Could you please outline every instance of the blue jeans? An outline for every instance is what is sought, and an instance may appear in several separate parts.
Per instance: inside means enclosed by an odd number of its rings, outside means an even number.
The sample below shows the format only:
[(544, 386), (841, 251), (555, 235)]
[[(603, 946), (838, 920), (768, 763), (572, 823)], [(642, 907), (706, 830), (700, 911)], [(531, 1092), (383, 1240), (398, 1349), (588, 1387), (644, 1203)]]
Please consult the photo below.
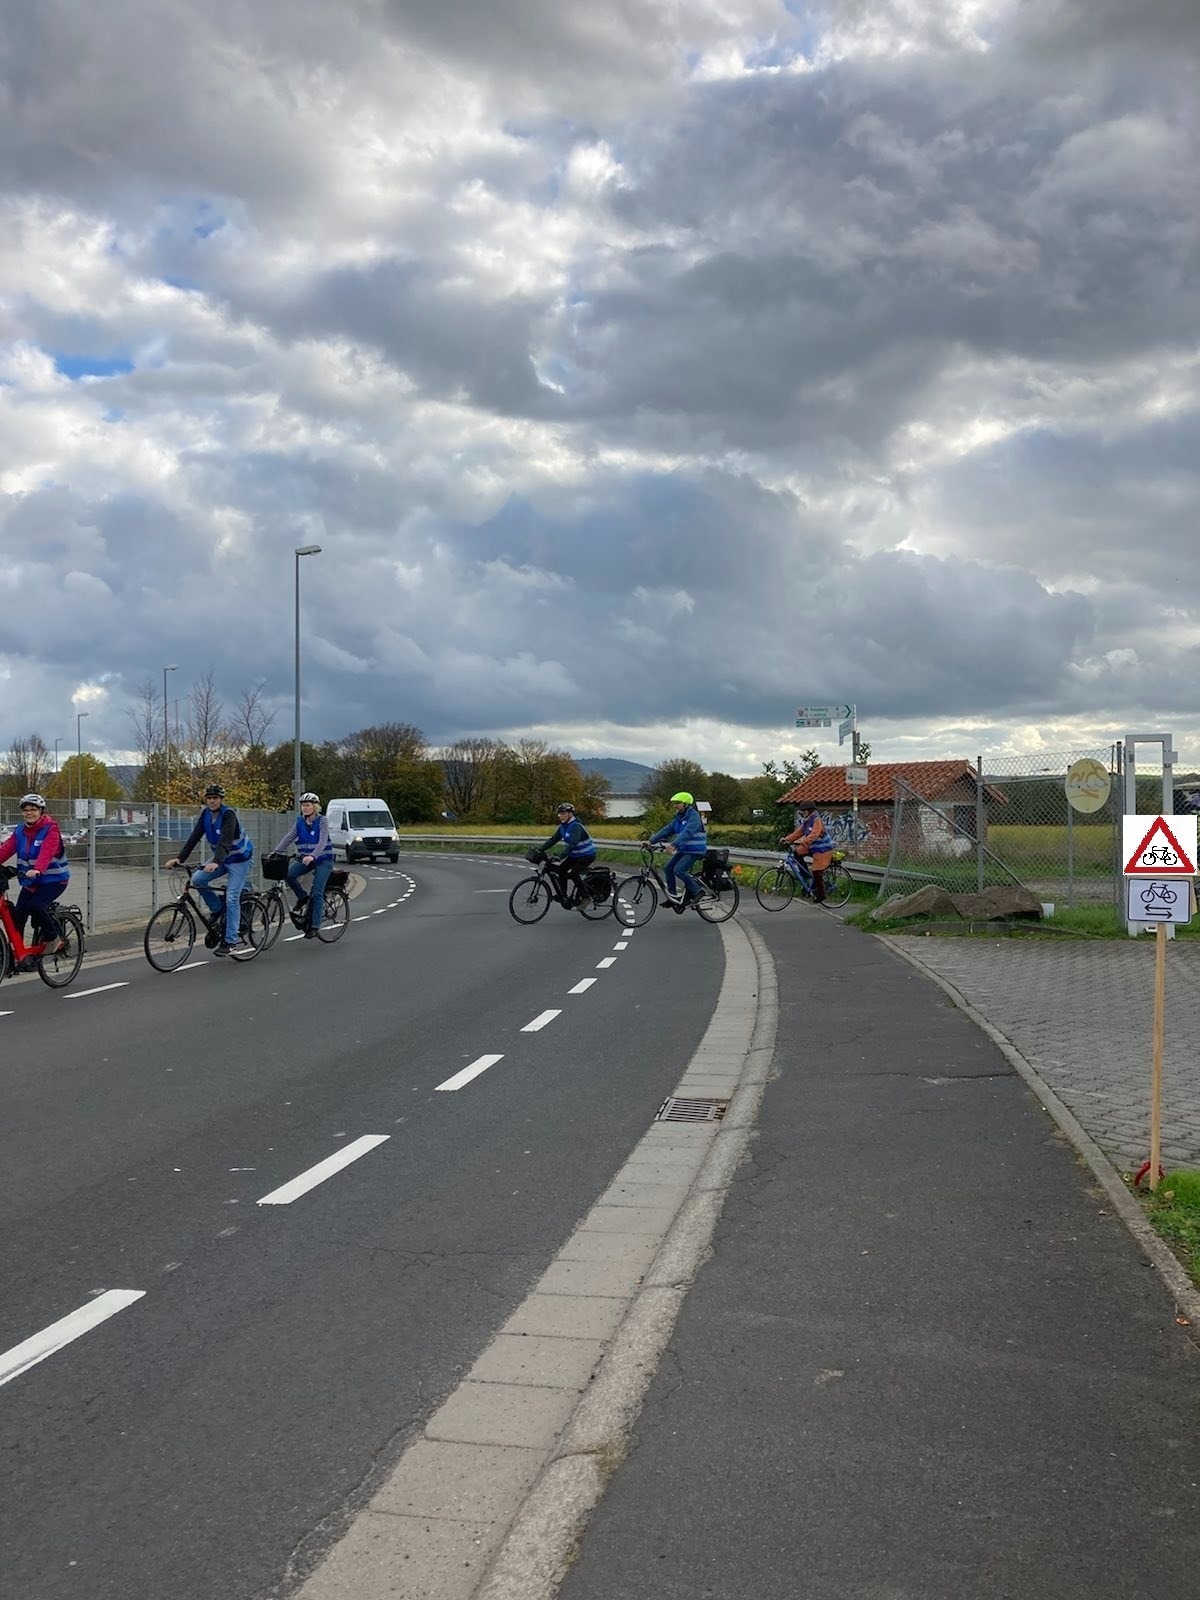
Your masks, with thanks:
[(312, 904), (311, 925), (314, 931), (321, 926), (324, 906), (324, 892), (334, 864), (332, 859), (317, 863), (311, 867), (306, 866), (301, 858), (297, 857), (290, 863), (287, 873), (287, 882), (295, 897), (297, 908), (301, 907), (310, 896), (299, 887), (299, 879), (311, 872), (313, 876), (311, 891)]
[[(699, 886), (694, 882), (693, 875), (703, 864), (704, 855), (682, 854), (676, 852), (668, 857), (665, 866), (665, 879), (668, 890), (674, 896), (681, 892), (693, 898), (698, 898), (701, 893)], [(678, 875), (679, 887), (675, 886)]]
[(199, 869), (191, 877), (192, 886), (197, 889), (211, 913), (216, 914), (220, 910), (221, 900), (209, 886), (222, 877), (228, 877), (225, 899), (225, 943), (234, 944), (238, 940), (240, 928), (240, 899), (251, 869), (252, 862), (248, 860), (243, 862), (222, 865), (212, 872)]

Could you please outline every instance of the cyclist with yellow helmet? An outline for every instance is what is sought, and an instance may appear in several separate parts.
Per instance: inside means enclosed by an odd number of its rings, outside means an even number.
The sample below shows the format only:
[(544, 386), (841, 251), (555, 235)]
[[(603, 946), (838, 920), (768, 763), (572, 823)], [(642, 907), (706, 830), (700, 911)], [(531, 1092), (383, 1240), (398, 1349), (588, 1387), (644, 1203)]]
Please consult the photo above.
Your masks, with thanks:
[(700, 899), (702, 892), (694, 877), (704, 860), (707, 847), (707, 838), (702, 816), (697, 810), (692, 793), (681, 791), (671, 796), (671, 804), (675, 806), (675, 816), (644, 843), (667, 843), (669, 853), (665, 868), (665, 879), (670, 902), (674, 910), (680, 914)]

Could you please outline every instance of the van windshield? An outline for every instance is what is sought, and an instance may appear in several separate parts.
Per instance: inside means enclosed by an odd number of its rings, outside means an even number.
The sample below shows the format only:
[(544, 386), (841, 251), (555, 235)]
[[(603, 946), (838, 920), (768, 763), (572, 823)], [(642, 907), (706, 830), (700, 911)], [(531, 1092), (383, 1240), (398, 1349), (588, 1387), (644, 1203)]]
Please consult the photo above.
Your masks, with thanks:
[(392, 818), (387, 810), (372, 810), (368, 811), (353, 811), (349, 813), (349, 827), (357, 830), (378, 829), (392, 830), (393, 825)]

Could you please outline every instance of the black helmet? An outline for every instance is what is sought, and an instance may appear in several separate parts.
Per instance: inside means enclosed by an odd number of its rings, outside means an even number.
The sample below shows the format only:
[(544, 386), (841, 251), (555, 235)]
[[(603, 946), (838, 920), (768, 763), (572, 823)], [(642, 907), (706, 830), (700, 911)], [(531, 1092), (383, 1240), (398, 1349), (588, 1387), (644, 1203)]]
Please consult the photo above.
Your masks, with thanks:
[(225, 790), (223, 786), (214, 782), (206, 786), (204, 793), (204, 798), (207, 799), (215, 797), (221, 798), (225, 798)]

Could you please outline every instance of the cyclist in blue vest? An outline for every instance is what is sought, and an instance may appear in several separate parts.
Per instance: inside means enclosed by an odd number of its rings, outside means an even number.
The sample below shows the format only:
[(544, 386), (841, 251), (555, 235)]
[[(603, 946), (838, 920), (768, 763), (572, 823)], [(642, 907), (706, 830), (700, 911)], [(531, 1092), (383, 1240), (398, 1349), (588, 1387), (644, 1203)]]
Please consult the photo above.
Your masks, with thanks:
[(178, 856), (165, 864), (168, 868), (185, 863), (192, 850), (204, 839), (212, 852), (212, 859), (193, 874), (191, 880), (214, 916), (220, 909), (220, 899), (210, 887), (217, 877), (227, 876), (224, 938), (216, 947), (213, 954), (220, 956), (249, 951), (249, 945), (240, 937), (240, 901), (252, 864), (253, 846), (232, 809), (225, 804), (225, 790), (213, 782), (205, 790), (205, 808)]
[[(834, 844), (824, 819), (811, 800), (801, 803), (802, 820), (799, 826), (783, 838), (782, 843), (792, 845), (795, 861), (806, 878), (811, 870), (812, 900), (820, 906), (825, 903), (824, 874), (833, 858)], [(811, 869), (807, 867), (805, 857), (811, 857)]]
[[(334, 849), (330, 842), (327, 819), (321, 812), (319, 796), (311, 791), (300, 796), (300, 813), (294, 825), (275, 846), (272, 854), (279, 855), (295, 846), (298, 854), (288, 867), (287, 882), (295, 898), (294, 923), (308, 901), (311, 897), (312, 907), (310, 924), (305, 930), (305, 939), (314, 938), (323, 918), (325, 888), (334, 863)], [(300, 887), (299, 880), (310, 872), (312, 876), (311, 892), (307, 893)]]
[(707, 848), (707, 836), (702, 817), (697, 809), (691, 792), (681, 791), (670, 797), (677, 814), (645, 843), (669, 842), (670, 853), (665, 866), (665, 876), (669, 902), (678, 914), (698, 902), (702, 893), (694, 875), (703, 862)]
[[(69, 865), (58, 824), (46, 812), (46, 801), (39, 793), (27, 793), (20, 801), (22, 823), (0, 847), (0, 864), (15, 854), (20, 889), (13, 913), (18, 932), (23, 937), (27, 920), (32, 919), (36, 939), (62, 947), (61, 930), (51, 908), (67, 888), (70, 877)], [(20, 965), (20, 970), (34, 970), (37, 958), (26, 958)]]
[(596, 847), (586, 829), (576, 816), (573, 802), (561, 802), (556, 809), (558, 826), (555, 832), (540, 848), (546, 852), (560, 842), (564, 847), (562, 856), (547, 862), (548, 869), (558, 880), (560, 892), (565, 896), (565, 881), (569, 879), (575, 883), (577, 894), (576, 905), (581, 908), (591, 905), (591, 896), (587, 889), (586, 872), (596, 856)]

